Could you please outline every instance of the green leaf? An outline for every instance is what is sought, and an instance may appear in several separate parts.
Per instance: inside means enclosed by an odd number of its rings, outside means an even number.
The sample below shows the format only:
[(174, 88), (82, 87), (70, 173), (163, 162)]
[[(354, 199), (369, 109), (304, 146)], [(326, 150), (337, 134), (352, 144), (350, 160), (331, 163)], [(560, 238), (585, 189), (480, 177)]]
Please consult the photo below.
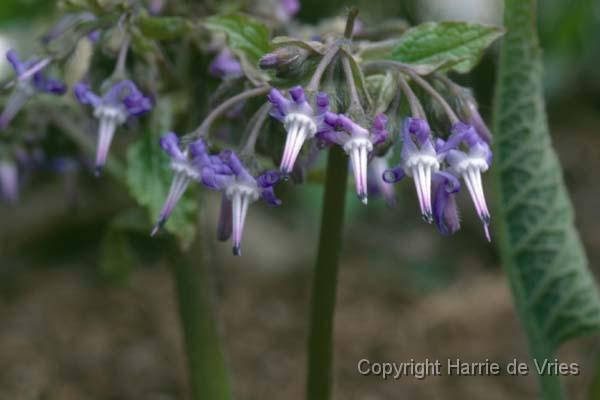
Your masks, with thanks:
[(171, 40), (180, 38), (190, 30), (190, 24), (184, 18), (178, 17), (165, 17), (143, 16), (138, 19), (137, 23), (140, 30), (145, 37), (155, 40)]
[[(557, 347), (565, 340), (600, 330), (600, 299), (596, 283), (588, 268), (588, 263), (574, 223), (573, 211), (564, 182), (560, 164), (551, 144), (543, 96), (541, 52), (535, 27), (535, 0), (506, 0), (505, 21), (508, 30), (501, 53), (495, 103), (494, 171), (497, 190), (497, 217), (502, 260), (511, 286), (518, 311), (526, 330), (532, 355), (536, 360), (553, 359)], [(558, 376), (541, 375), (539, 379), (544, 400), (564, 398)]]
[[(173, 174), (169, 166), (169, 158), (159, 147), (160, 136), (168, 131), (172, 125), (173, 113), (173, 101), (168, 97), (162, 97), (159, 101), (152, 114), (156, 119), (149, 124), (150, 129), (142, 138), (129, 147), (127, 154), (127, 164), (126, 179), (130, 192), (140, 205), (146, 208), (148, 212), (148, 230), (156, 221), (169, 191)], [(165, 226), (166, 230), (176, 235), (184, 247), (191, 243), (195, 235), (196, 215), (197, 204), (191, 192), (192, 185), (187, 191), (177, 205)]]
[(268, 79), (266, 74), (262, 73), (258, 68), (258, 62), (260, 58), (271, 50), (269, 39), (270, 34), (267, 26), (253, 18), (242, 14), (230, 14), (232, 15), (216, 16), (210, 17), (205, 21), (204, 26), (208, 29), (226, 34), (228, 47), (239, 57), (243, 68), (248, 78), (254, 81), (263, 81)]
[(503, 29), (498, 27), (473, 23), (448, 21), (436, 23), (432, 22), (422, 24), (410, 29), (403, 34), (392, 52), (391, 59), (433, 71), (439, 69), (451, 69), (460, 73), (466, 73), (476, 66), (484, 51), (488, 46), (503, 34)]

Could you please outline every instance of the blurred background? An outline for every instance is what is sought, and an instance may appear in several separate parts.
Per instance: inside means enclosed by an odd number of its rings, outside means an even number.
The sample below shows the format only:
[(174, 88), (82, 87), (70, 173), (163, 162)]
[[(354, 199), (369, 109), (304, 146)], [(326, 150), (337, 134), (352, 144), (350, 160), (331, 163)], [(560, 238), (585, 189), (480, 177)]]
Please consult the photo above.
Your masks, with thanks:
[[(186, 373), (171, 276), (160, 256), (161, 249), (144, 234), (128, 235), (126, 245), (112, 246), (115, 233), (108, 225), (123, 209), (135, 209), (127, 192), (109, 179), (96, 179), (85, 167), (69, 168), (69, 164), (58, 173), (52, 170), (35, 171), (23, 177), (20, 199), (13, 205), (0, 205), (0, 399), (135, 399), (162, 400), (186, 398)], [(463, 230), (451, 237), (443, 237), (420, 220), (413, 185), (398, 185), (398, 208), (389, 210), (382, 199), (372, 198), (367, 209), (349, 191), (335, 330), (335, 399), (530, 399), (536, 396), (535, 377), (431, 377), (421, 381), (409, 377), (393, 382), (358, 375), (355, 364), (361, 359), (400, 361), (455, 358), (476, 361), (488, 359), (505, 363), (515, 358), (528, 362), (526, 342), (515, 313), (494, 243), (487, 244), (465, 192), (460, 197)], [(243, 258), (232, 258), (230, 246), (213, 240), (220, 198), (208, 194), (205, 229), (211, 280), (218, 294), (216, 303), (226, 358), (232, 374), (237, 399), (303, 398), (308, 303), (322, 192), (318, 185), (280, 185), (284, 206), (274, 210), (259, 205), (249, 212)], [(600, 4), (592, 0), (545, 0), (539, 9), (539, 27), (545, 62), (545, 83), (551, 131), (576, 211), (577, 223), (595, 275), (600, 275), (600, 220), (597, 207), (600, 196), (600, 68)], [(455, 19), (502, 24), (502, 1), (454, 0), (390, 1), (357, 1), (365, 27), (390, 17), (406, 19), (412, 23), (427, 20)], [(0, 9), (0, 54), (13, 46), (25, 54), (35, 49), (35, 40), (56, 16), (54, 0), (3, 0)], [(600, 344), (596, 336), (568, 343), (559, 353), (561, 361), (580, 363), (582, 375), (563, 378), (572, 399), (591, 399), (593, 381), (600, 382)], [(455, 79), (474, 89), (484, 115), (489, 122), (497, 46), (490, 51), (472, 75)], [(300, 19), (307, 24), (340, 14), (347, 2), (339, 0), (302, 0)], [(1, 58), (0, 81), (9, 76), (9, 65)], [(490, 176), (486, 180), (490, 200), (493, 189)]]

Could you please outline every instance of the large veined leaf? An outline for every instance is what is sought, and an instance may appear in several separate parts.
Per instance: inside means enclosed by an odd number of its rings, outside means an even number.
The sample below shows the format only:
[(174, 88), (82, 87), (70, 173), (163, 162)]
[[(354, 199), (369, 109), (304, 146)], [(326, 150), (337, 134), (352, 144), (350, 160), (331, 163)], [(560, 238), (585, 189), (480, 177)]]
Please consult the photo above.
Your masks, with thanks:
[(424, 70), (433, 71), (437, 69), (451, 69), (457, 72), (464, 73), (469, 72), (478, 62), (486, 48), (504, 33), (503, 29), (498, 27), (473, 23), (447, 21), (438, 23), (432, 22), (424, 23), (410, 29), (403, 34), (392, 51), (391, 59), (418, 67)]
[[(163, 97), (159, 101), (152, 114), (155, 118), (150, 125), (149, 131), (144, 134), (138, 141), (129, 147), (127, 154), (127, 166), (126, 179), (130, 192), (140, 205), (145, 207), (148, 212), (148, 226), (150, 231), (151, 224), (155, 222), (158, 217), (168, 193), (173, 177), (173, 173), (169, 166), (169, 157), (159, 148), (159, 139), (172, 125), (172, 105), (169, 97)], [(164, 229), (178, 236), (184, 246), (191, 244), (195, 233), (196, 213), (197, 203), (190, 192), (192, 188), (191, 186), (178, 203), (166, 224)]]
[[(502, 48), (496, 96), (494, 132), (495, 164), (493, 169), (496, 176), (499, 232), (502, 258), (512, 289), (517, 308), (526, 330), (533, 357), (537, 359), (553, 358), (555, 350), (565, 340), (600, 329), (600, 301), (596, 283), (588, 268), (586, 256), (574, 225), (574, 214), (564, 183), (560, 164), (551, 144), (543, 97), (541, 51), (539, 47), (535, 26), (535, 0), (506, 0), (505, 23), (508, 31)], [(557, 376), (541, 375), (540, 382), (544, 399), (561, 399), (563, 393)]]
[(271, 47), (269, 39), (270, 35), (269, 30), (266, 25), (249, 16), (241, 14), (230, 14), (232, 15), (214, 16), (207, 19), (203, 25), (208, 29), (226, 34), (228, 47), (239, 57), (245, 72), (249, 79), (256, 80), (266, 79), (267, 76), (258, 69), (258, 61), (262, 56), (270, 51)]

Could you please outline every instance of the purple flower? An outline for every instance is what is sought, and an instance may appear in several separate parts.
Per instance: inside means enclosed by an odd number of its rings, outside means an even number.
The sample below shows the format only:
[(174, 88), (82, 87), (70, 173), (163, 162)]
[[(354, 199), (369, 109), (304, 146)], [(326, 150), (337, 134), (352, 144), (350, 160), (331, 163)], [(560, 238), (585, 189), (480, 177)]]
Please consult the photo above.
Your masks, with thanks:
[(461, 186), (459, 180), (451, 173), (441, 171), (433, 174), (433, 191), (434, 195), (433, 204), (433, 218), (437, 228), (444, 235), (449, 235), (454, 233), (460, 229), (460, 222), (458, 210), (455, 199), (455, 194), (460, 190)]
[[(479, 217), (483, 223), (486, 237), (490, 242), (489, 226), (490, 216), (483, 190), (481, 174), (487, 170), (491, 164), (492, 158), (492, 153), (488, 145), (478, 134), (476, 130), (473, 126), (458, 122), (452, 128), (452, 133), (448, 140), (440, 149), (440, 153), (445, 153), (445, 159), (449, 166), (449, 169), (454, 175), (462, 177), (467, 187)], [(459, 148), (463, 144), (464, 149)]]
[(5, 201), (10, 204), (14, 204), (18, 200), (19, 192), (19, 177), (17, 164), (13, 161), (8, 159), (0, 159), (0, 193)]
[(430, 223), (433, 221), (431, 198), (431, 185), (432, 175), (438, 171), (440, 166), (440, 161), (432, 140), (429, 126), (426, 120), (418, 118), (407, 118), (404, 123), (402, 135), (403, 139), (400, 165), (392, 169), (386, 170), (382, 178), (389, 183), (394, 183), (399, 181), (406, 176), (411, 176), (414, 180), (416, 189), (422, 215), (425, 220)]
[(325, 122), (325, 115), (329, 107), (329, 100), (327, 94), (321, 93), (316, 95), (314, 108), (306, 98), (304, 90), (299, 86), (289, 89), (289, 98), (286, 98), (278, 89), (272, 89), (268, 97), (269, 100), (272, 104), (270, 115), (274, 118), (282, 122), (287, 133), (286, 141), (280, 167), (281, 172), (285, 175), (289, 174), (293, 169), (295, 162), (305, 141), (313, 138), (317, 133), (332, 129)]
[(373, 157), (368, 167), (368, 188), (370, 193), (376, 194), (378, 193), (382, 195), (388, 205), (392, 208), (396, 206), (397, 202), (394, 185), (383, 180), (383, 174), (388, 168), (388, 160), (384, 157)]
[(343, 147), (344, 151), (350, 156), (355, 182), (356, 191), (359, 198), (366, 205), (368, 201), (367, 172), (367, 165), (369, 161), (369, 156), (375, 146), (385, 141), (388, 135), (386, 128), (387, 122), (387, 117), (382, 114), (377, 115), (374, 120), (371, 132), (353, 121), (345, 115), (338, 115), (328, 112), (325, 116), (325, 122), (332, 127), (338, 129), (320, 132), (318, 137), (326, 142), (335, 143)]
[(242, 67), (240, 63), (235, 57), (231, 51), (227, 48), (223, 48), (215, 58), (209, 65), (209, 72), (212, 76), (217, 77), (223, 79), (231, 79), (238, 78), (243, 76), (243, 72)]
[(78, 83), (74, 88), (74, 93), (79, 102), (83, 104), (92, 106), (94, 110), (94, 115), (99, 121), (98, 142), (96, 158), (96, 174), (100, 175), (103, 167), (106, 161), (107, 156), (113, 137), (117, 127), (125, 123), (128, 118), (132, 116), (139, 116), (149, 111), (152, 107), (151, 101), (141, 93), (133, 82), (129, 80), (124, 80), (115, 84), (101, 96), (99, 96), (91, 91), (90, 87), (85, 83)]
[(50, 64), (51, 59), (47, 58), (40, 60), (29, 60), (25, 62), (21, 61), (16, 51), (11, 49), (6, 54), (6, 58), (11, 65), (17, 76), (14, 85), (14, 89), (7, 102), (5, 108), (0, 116), (0, 129), (6, 128), (12, 120), (31, 97), (38, 93), (49, 93), (59, 95), (65, 94), (66, 86), (60, 81), (46, 78), (42, 71)]
[(160, 139), (160, 147), (167, 153), (171, 159), (170, 167), (175, 173), (167, 198), (161, 211), (158, 220), (151, 233), (151, 236), (155, 236), (165, 223), (171, 214), (176, 204), (181, 198), (189, 185), (191, 181), (201, 181), (202, 167), (210, 163), (210, 158), (207, 148), (206, 143), (201, 139), (191, 143), (186, 149), (182, 151), (179, 138), (175, 133), (169, 132)]
[(221, 191), (223, 196), (217, 237), (221, 240), (227, 240), (231, 235), (233, 242), (233, 255), (240, 255), (242, 238), (246, 216), (250, 204), (261, 198), (269, 204), (278, 207), (282, 202), (275, 196), (274, 186), (279, 180), (280, 176), (278, 172), (268, 171), (256, 177), (251, 174), (233, 151), (226, 150), (220, 153), (218, 160), (212, 159), (210, 165), (204, 165), (202, 169), (202, 183), (212, 189)]

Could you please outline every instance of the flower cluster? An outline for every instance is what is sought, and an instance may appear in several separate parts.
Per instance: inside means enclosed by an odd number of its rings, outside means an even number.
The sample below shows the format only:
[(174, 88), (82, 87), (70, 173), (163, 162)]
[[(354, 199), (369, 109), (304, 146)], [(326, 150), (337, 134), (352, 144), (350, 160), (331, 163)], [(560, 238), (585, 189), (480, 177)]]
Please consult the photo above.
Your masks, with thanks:
[[(472, 126), (459, 122), (454, 124), (447, 142), (440, 138), (434, 141), (427, 121), (419, 118), (407, 118), (403, 126), (402, 137), (401, 163), (396, 167), (385, 171), (382, 178), (389, 183), (395, 183), (408, 176), (413, 178), (422, 215), (427, 222), (435, 222), (439, 230), (444, 234), (453, 233), (459, 229), (459, 218), (454, 196), (461, 188), (458, 178), (462, 178), (468, 189), (478, 214), (483, 223), (486, 237), (490, 241), (489, 228), (490, 217), (483, 191), (481, 176), (490, 166), (492, 154), (488, 144), (480, 137)], [(432, 206), (432, 190), (434, 194)]]
[(232, 237), (234, 255), (240, 255), (242, 238), (247, 213), (250, 204), (261, 198), (270, 205), (278, 206), (282, 203), (275, 195), (274, 186), (280, 179), (279, 173), (270, 171), (254, 175), (233, 151), (225, 150), (218, 154), (210, 154), (205, 141), (201, 139), (192, 142), (185, 150), (181, 150), (181, 144), (178, 137), (173, 133), (169, 133), (161, 139), (160, 144), (163, 149), (171, 158), (171, 167), (175, 173), (168, 196), (152, 234), (155, 235), (168, 218), (177, 202), (182, 196), (191, 181), (196, 181), (208, 188), (222, 193), (222, 202), (218, 230), (218, 238), (223, 241)]

